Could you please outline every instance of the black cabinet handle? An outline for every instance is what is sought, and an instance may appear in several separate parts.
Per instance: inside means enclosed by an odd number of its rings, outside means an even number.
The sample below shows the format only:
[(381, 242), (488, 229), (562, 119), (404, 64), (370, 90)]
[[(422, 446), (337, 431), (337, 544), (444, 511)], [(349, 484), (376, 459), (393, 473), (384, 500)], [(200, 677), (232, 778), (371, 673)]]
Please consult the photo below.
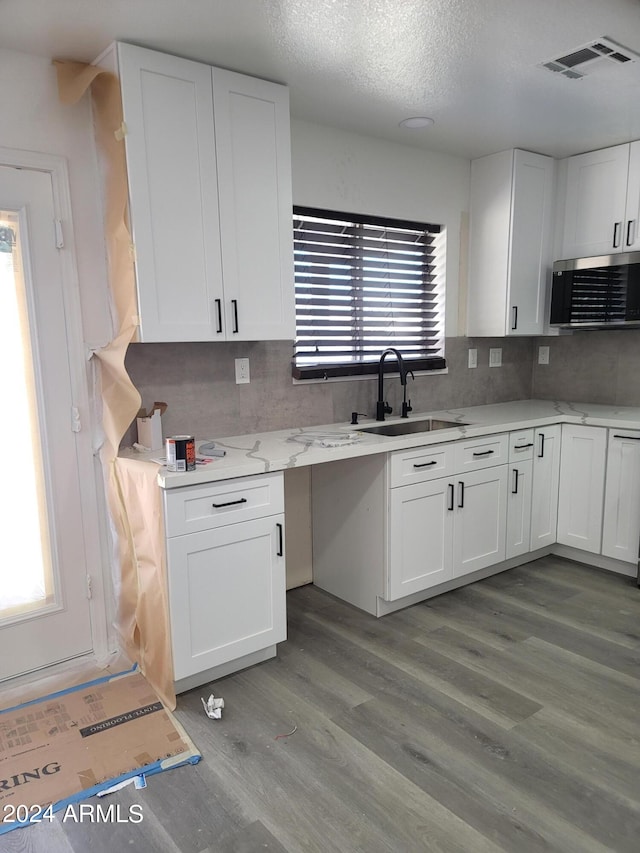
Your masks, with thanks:
[(513, 317), (511, 330), (517, 330), (518, 310), (517, 306), (513, 306), (512, 311), (512, 317)]
[(544, 447), (545, 437), (543, 433), (541, 433), (539, 437), (540, 439), (540, 446), (538, 454), (538, 458), (543, 458), (544, 456)]
[(275, 523), (278, 531), (278, 540), (279, 544), (278, 547), (277, 556), (283, 556), (283, 525), (280, 523)]
[(243, 498), (237, 500), (218, 504), (212, 503), (213, 508), (219, 508), (236, 505), (242, 504), (247, 502), (247, 499)]
[(454, 508), (454, 483), (448, 484), (449, 494), (449, 500), (447, 509), (452, 512)]
[(458, 508), (464, 508), (464, 482), (460, 480), (458, 484), (459, 486)]
[(486, 450), (488, 451), (478, 452), (473, 452), (473, 456), (476, 457), (480, 457), (490, 455), (494, 453), (494, 451), (492, 450)]
[(519, 473), (518, 469), (513, 469), (513, 472), (515, 476), (514, 481), (514, 485), (512, 489), (512, 494), (517, 494), (518, 492), (518, 481)]
[(221, 299), (217, 298), (219, 299), (215, 299), (216, 310), (217, 318), (217, 324), (216, 333), (222, 333), (222, 310)]
[(521, 445), (514, 445), (514, 450), (519, 450), (526, 449), (532, 447), (533, 447), (533, 442)]
[(626, 242), (626, 246), (631, 246), (633, 242), (633, 238), (631, 236), (631, 232), (632, 226), (636, 221), (632, 219), (627, 222)]
[(413, 466), (415, 468), (420, 468), (432, 466), (437, 464), (437, 460), (433, 460), (426, 463), (422, 463), (418, 464), (414, 463)]
[(618, 248), (619, 244), (618, 230), (621, 226), (621, 222), (614, 223), (613, 242), (613, 248)]
[(238, 316), (238, 308), (237, 299), (232, 299), (231, 301), (232, 305), (234, 324), (232, 331), (234, 333), (239, 333)]
[(633, 436), (613, 434), (613, 438), (625, 439), (630, 440), (640, 440), (640, 436)]

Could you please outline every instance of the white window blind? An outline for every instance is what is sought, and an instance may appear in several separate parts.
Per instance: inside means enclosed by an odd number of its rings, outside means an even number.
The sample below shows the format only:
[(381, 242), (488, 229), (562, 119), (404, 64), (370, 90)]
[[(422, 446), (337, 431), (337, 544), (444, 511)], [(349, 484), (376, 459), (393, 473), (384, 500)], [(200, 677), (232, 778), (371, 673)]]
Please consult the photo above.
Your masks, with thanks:
[(445, 367), (444, 342), (443, 233), (439, 226), (298, 207), (293, 209), (296, 310), (296, 337), (293, 373), (299, 379), (374, 372), (382, 350), (390, 346), (398, 348), (414, 369), (437, 369)]

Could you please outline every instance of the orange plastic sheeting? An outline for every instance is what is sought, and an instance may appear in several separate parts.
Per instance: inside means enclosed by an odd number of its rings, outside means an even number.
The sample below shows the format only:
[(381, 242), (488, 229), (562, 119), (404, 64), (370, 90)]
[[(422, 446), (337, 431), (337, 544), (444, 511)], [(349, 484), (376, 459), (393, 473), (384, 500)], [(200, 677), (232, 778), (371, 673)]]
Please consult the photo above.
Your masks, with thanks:
[[(94, 353), (99, 365), (104, 437), (101, 456), (110, 512), (117, 533), (120, 577), (115, 579), (115, 587), (119, 592), (117, 628), (126, 652), (135, 661), (167, 706), (175, 708), (168, 611), (160, 494), (156, 481), (157, 465), (139, 462), (123, 464), (117, 457), (121, 440), (140, 408), (142, 399), (125, 370), (125, 358), (128, 345), (137, 336), (137, 298), (130, 231), (128, 225), (128, 188), (123, 131), (123, 118), (119, 81), (113, 73), (98, 67), (70, 61), (55, 60), (61, 103), (73, 104), (91, 89), (96, 138), (106, 170), (105, 203), (105, 234), (112, 302), (115, 315), (115, 331), (112, 342)], [(135, 499), (132, 491), (136, 488), (143, 490)], [(134, 471), (132, 464), (143, 467)]]

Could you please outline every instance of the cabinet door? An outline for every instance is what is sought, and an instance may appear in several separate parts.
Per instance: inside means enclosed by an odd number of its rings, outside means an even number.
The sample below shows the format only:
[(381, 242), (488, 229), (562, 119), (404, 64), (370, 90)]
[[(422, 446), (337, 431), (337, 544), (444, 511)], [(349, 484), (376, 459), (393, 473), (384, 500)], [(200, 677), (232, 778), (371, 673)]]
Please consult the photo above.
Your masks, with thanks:
[(248, 340), (293, 339), (295, 334), (290, 133), (288, 91), (286, 87), (227, 71), (213, 69), (214, 106), (217, 153), (221, 236), (228, 339)]
[(390, 490), (389, 555), (387, 578), (387, 599), (392, 601), (439, 584), (452, 578), (453, 484), (449, 478), (400, 487)]
[(625, 217), (623, 238), (624, 242), (623, 251), (640, 251), (640, 140), (630, 143), (629, 163)]
[(529, 460), (507, 466), (510, 480), (509, 484), (507, 514), (506, 545), (506, 559), (528, 553), (530, 546), (532, 484), (532, 470), (533, 462)]
[(640, 432), (609, 430), (604, 513), (602, 551), (604, 555), (635, 564), (638, 562), (640, 535)]
[(125, 139), (129, 185), (131, 223), (135, 248), (140, 324), (140, 339), (144, 341), (191, 341), (223, 339), (223, 331), (218, 322), (218, 307), (222, 298), (222, 284), (211, 75), (209, 66), (125, 44), (118, 44), (118, 55), (124, 116), (127, 130)]
[(568, 258), (602, 255), (623, 251), (624, 244), (625, 209), (629, 160), (629, 145), (625, 144), (572, 157), (568, 159), (566, 201), (562, 256)]
[(283, 514), (268, 517), (169, 539), (167, 545), (170, 612), (174, 666), (174, 679), (178, 680), (266, 648), (286, 639), (285, 563), (283, 552)]
[(537, 428), (534, 435), (534, 447), (532, 489), (530, 551), (551, 545), (557, 541), (557, 523), (561, 433), (561, 425), (554, 425), (549, 427)]
[(607, 431), (603, 428), (574, 425), (563, 425), (562, 429), (557, 542), (594, 553), (600, 553), (601, 548), (606, 446)]
[(454, 578), (492, 565), (505, 559), (506, 524), (507, 508), (507, 486), (509, 466), (503, 465), (467, 473), (456, 481), (456, 506), (454, 520)]
[(508, 295), (506, 325), (506, 335), (524, 335), (543, 334), (547, 282), (552, 261), (551, 252), (554, 194), (554, 162), (552, 158), (523, 151), (517, 149), (514, 153), (514, 166), (511, 209), (511, 221)]

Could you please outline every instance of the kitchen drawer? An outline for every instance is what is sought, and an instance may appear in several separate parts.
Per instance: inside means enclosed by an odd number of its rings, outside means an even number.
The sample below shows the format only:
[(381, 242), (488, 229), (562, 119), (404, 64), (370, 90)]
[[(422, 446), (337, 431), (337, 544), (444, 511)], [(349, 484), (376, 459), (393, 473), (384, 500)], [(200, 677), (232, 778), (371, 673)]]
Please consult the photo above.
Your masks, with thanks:
[(508, 463), (509, 435), (505, 434), (485, 436), (458, 442), (455, 447), (455, 473), (460, 474), (497, 465)]
[(509, 433), (509, 462), (512, 463), (532, 459), (534, 446), (534, 428)]
[(282, 472), (165, 490), (164, 495), (166, 534), (168, 538), (215, 528), (284, 512), (284, 493)]
[(454, 443), (414, 448), (409, 450), (391, 452), (390, 457), (390, 486), (394, 487), (416, 483), (441, 477), (449, 476), (454, 474)]

